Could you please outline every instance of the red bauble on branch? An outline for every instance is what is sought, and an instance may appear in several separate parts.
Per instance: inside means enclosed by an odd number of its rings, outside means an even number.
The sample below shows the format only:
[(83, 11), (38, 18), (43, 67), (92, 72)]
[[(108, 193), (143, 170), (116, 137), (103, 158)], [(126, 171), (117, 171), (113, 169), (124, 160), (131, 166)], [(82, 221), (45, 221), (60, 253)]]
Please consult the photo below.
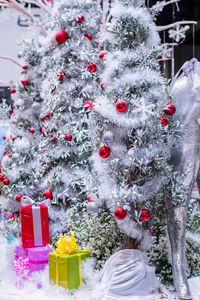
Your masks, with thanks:
[(65, 138), (66, 141), (71, 141), (72, 139), (72, 135), (70, 134), (66, 134), (64, 138)]
[(174, 104), (170, 103), (166, 104), (167, 108), (165, 110), (164, 108), (164, 112), (168, 115), (172, 115), (176, 112), (176, 108)]
[(105, 90), (106, 84), (106, 82), (101, 82), (101, 89), (104, 90)]
[(4, 175), (0, 175), (0, 181), (4, 182), (2, 181), (5, 179)]
[(151, 214), (147, 209), (143, 209), (141, 210), (140, 219), (142, 221), (146, 221), (150, 219), (151, 218)]
[(115, 211), (114, 213), (116, 218), (119, 220), (123, 220), (127, 215), (127, 213), (122, 207), (118, 207)]
[(21, 82), (23, 86), (24, 84), (24, 86), (28, 84), (29, 82), (29, 80), (27, 79), (22, 79)]
[(13, 88), (11, 88), (10, 93), (14, 94), (15, 92), (16, 94), (16, 90)]
[(44, 122), (46, 118), (43, 116), (41, 118), (42, 123), (43, 122)]
[[(83, 103), (84, 108), (85, 106), (85, 111), (86, 111), (90, 108), (92, 110), (94, 106), (93, 102), (90, 100), (85, 100)], [(89, 112), (90, 111), (86, 112), (89, 113)]]
[(107, 53), (108, 55), (108, 51), (104, 50), (99, 53), (99, 57), (100, 59), (104, 59), (104, 57)]
[(44, 126), (41, 130), (42, 135), (45, 137), (46, 137), (45, 130)]
[(22, 66), (23, 69), (26, 70), (28, 69), (28, 65), (26, 65)]
[(50, 199), (54, 198), (53, 197), (52, 190), (50, 189), (46, 190), (45, 190), (44, 194), (45, 198)]
[(21, 194), (17, 194), (16, 199), (19, 203), (20, 202), (22, 198), (22, 195)]
[(10, 184), (10, 180), (5, 178), (3, 181), (4, 186), (5, 185), (9, 185)]
[(55, 135), (53, 135), (52, 141), (57, 142), (58, 140), (57, 136)]
[(84, 16), (81, 14), (77, 16), (76, 19), (78, 23), (82, 23), (84, 20)]
[(119, 100), (116, 104), (115, 106), (117, 111), (121, 113), (121, 112), (125, 112), (126, 111), (128, 106), (126, 101), (122, 99), (123, 100)]
[(85, 34), (85, 37), (89, 40), (91, 41), (92, 39), (93, 38), (91, 34)]
[(17, 137), (15, 136), (13, 136), (12, 139), (12, 141), (15, 141)]
[(55, 38), (58, 44), (62, 44), (64, 42), (69, 38), (68, 34), (65, 30), (61, 30), (57, 32), (55, 36)]
[(168, 125), (169, 123), (169, 119), (167, 118), (168, 117), (162, 116), (158, 118), (161, 122), (162, 127), (164, 127)]
[(29, 131), (29, 132), (33, 134), (35, 131), (35, 129), (34, 128), (30, 128)]
[(88, 70), (91, 72), (96, 72), (97, 71), (97, 67), (96, 64), (91, 62), (91, 63), (88, 64)]
[(101, 158), (106, 158), (110, 156), (110, 152), (111, 152), (109, 147), (105, 146), (101, 147), (99, 150), (99, 154)]

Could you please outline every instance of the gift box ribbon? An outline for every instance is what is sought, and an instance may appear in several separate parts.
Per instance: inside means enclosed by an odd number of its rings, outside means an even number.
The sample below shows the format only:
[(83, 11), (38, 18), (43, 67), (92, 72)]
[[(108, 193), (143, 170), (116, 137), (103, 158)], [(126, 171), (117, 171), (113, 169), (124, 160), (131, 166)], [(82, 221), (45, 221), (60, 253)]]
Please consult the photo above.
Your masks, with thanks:
[(49, 199), (47, 199), (41, 202), (36, 202), (27, 196), (23, 196), (21, 200), (21, 206), (32, 206), (33, 227), (34, 239), (34, 245), (37, 246), (41, 246), (43, 242), (42, 227), (41, 212), (40, 208), (41, 206), (45, 207), (49, 207), (50, 206), (50, 202)]

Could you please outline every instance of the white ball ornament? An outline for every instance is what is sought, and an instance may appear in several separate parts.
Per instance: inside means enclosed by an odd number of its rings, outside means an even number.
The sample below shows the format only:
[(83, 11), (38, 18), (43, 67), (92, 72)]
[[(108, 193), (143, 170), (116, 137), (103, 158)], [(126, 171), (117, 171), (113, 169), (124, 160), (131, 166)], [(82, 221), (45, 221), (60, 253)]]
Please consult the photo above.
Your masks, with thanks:
[(114, 134), (110, 131), (108, 131), (104, 133), (103, 138), (106, 143), (112, 143), (113, 142), (115, 138)]
[(136, 151), (135, 148), (130, 148), (128, 151), (128, 155), (131, 159), (132, 158), (136, 155)]
[(88, 213), (92, 213), (93, 214), (97, 213), (98, 209), (98, 205), (94, 202), (89, 202), (87, 205), (87, 209)]

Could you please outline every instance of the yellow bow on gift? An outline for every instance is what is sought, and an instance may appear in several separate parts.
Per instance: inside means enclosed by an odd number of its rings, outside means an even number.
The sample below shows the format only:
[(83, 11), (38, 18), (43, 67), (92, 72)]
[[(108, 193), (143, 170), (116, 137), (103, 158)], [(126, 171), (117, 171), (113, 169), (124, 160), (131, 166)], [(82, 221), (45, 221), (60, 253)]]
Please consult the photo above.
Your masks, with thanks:
[(69, 236), (61, 236), (57, 242), (56, 241), (56, 245), (57, 249), (52, 251), (55, 253), (58, 254), (70, 254), (74, 253), (77, 249), (78, 245), (77, 246), (76, 240), (74, 236), (74, 232), (72, 230), (71, 233), (71, 237)]

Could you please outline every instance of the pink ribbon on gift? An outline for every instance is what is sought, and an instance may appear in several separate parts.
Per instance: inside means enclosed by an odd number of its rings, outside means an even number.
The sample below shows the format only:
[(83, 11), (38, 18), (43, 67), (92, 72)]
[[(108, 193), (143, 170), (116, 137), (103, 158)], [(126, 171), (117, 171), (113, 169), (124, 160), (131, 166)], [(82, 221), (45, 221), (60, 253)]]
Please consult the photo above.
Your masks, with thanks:
[(44, 200), (40, 202), (36, 202), (29, 197), (27, 196), (23, 196), (21, 200), (21, 205), (24, 206), (33, 206), (32, 208), (33, 224), (34, 238), (34, 242), (35, 246), (41, 246), (43, 241), (42, 236), (42, 225), (41, 219), (40, 206), (50, 207), (50, 200), (48, 199)]

